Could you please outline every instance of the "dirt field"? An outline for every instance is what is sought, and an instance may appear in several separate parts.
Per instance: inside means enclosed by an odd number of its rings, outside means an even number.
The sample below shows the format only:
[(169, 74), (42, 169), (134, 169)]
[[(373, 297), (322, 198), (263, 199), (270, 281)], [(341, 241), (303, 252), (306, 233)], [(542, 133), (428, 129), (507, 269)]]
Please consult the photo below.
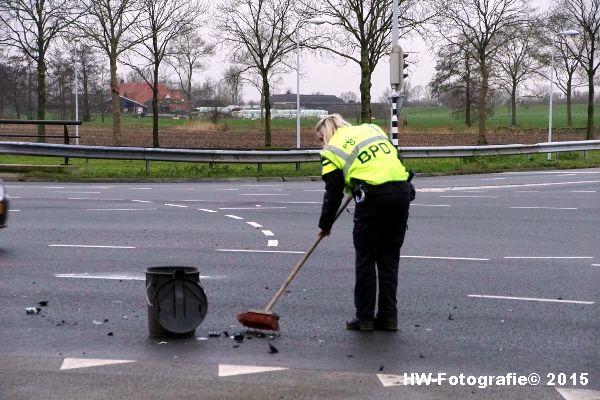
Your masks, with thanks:
[[(243, 131), (227, 130), (208, 126), (199, 128), (171, 127), (161, 129), (159, 138), (161, 147), (180, 148), (254, 149), (264, 147), (264, 133), (259, 130)], [(477, 135), (475, 131), (466, 132), (453, 132), (434, 130), (414, 132), (407, 128), (400, 128), (400, 146), (414, 147), (419, 146), (443, 146), (476, 145)], [(489, 144), (529, 144), (547, 141), (547, 129), (525, 130), (505, 130), (490, 131), (487, 136)], [(110, 146), (112, 142), (112, 132), (110, 128), (84, 126), (80, 128), (80, 144)], [(152, 132), (150, 128), (141, 128), (123, 127), (121, 146), (152, 147)], [(294, 148), (296, 141), (296, 130), (284, 129), (274, 129), (272, 133), (272, 148)], [(30, 126), (6, 126), (0, 126), (0, 140), (11, 141), (36, 141), (35, 137), (10, 137), (6, 134), (35, 134), (35, 128)], [(585, 130), (553, 131), (553, 141), (585, 140)], [(63, 127), (47, 127), (47, 135), (56, 137), (47, 139), (47, 143), (63, 143)], [(317, 148), (318, 146), (310, 130), (303, 130), (301, 141), (303, 148)], [(75, 127), (69, 127), (69, 133), (72, 137), (75, 133)]]

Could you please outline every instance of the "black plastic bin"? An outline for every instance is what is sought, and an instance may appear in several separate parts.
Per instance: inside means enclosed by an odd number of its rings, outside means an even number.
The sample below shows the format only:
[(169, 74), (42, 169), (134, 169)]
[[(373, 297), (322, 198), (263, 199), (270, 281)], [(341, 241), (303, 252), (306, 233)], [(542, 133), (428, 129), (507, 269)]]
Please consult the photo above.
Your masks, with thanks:
[(198, 270), (193, 267), (171, 266), (149, 267), (146, 272), (146, 295), (148, 307), (148, 327), (150, 336), (158, 338), (173, 338), (195, 336), (195, 330), (205, 318), (207, 312), (208, 304), (206, 296), (200, 282)]

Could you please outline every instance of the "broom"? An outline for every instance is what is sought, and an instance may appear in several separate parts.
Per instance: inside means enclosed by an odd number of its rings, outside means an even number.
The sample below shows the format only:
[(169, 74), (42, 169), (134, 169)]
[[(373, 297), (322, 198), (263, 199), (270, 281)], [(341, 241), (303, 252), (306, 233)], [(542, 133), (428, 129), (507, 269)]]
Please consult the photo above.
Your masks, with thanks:
[[(265, 330), (279, 331), (279, 323), (278, 325), (279, 315), (271, 311), (274, 306), (309, 257), (323, 238), (322, 234), (318, 236), (290, 273), (282, 285), (275, 294), (264, 310), (249, 310), (246, 312), (238, 314), (236, 318), (241, 324), (249, 328)], [(338, 210), (334, 219), (334, 222), (348, 205), (353, 196), (349, 195), (345, 199), (343, 203)]]

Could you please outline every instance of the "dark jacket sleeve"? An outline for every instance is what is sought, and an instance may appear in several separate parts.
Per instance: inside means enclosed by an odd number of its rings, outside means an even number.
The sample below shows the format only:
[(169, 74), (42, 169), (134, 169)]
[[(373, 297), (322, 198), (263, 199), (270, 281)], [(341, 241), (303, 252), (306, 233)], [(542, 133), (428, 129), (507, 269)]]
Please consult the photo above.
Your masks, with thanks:
[(343, 171), (337, 169), (321, 176), (325, 183), (325, 191), (319, 223), (319, 228), (326, 231), (330, 231), (334, 222), (336, 214), (341, 204), (344, 194), (344, 180)]

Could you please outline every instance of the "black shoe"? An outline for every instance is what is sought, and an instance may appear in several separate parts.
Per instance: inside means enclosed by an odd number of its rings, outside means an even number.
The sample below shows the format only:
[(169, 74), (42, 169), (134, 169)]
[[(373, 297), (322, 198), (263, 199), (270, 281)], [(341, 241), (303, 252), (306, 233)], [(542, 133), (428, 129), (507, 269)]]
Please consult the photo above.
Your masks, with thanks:
[(362, 320), (357, 318), (355, 318), (351, 320), (346, 322), (346, 327), (348, 330), (359, 331), (372, 331), (374, 330), (373, 321), (366, 320)]
[(396, 331), (398, 330), (397, 321), (396, 319), (386, 318), (376, 318), (373, 323), (374, 329), (378, 330), (389, 331)]

